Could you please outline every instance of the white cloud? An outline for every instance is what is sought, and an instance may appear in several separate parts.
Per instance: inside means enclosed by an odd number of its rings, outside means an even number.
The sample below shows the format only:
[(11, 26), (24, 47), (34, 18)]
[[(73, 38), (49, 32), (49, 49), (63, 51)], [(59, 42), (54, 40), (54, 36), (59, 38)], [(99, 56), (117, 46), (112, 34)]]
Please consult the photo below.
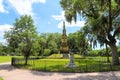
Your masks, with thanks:
[(65, 20), (64, 14), (65, 14), (63, 10), (61, 13), (61, 15), (52, 15), (52, 19), (53, 17), (54, 19), (59, 21), (64, 20)]
[(64, 18), (65, 12), (63, 10), (60, 15), (52, 15), (52, 18), (58, 21), (60, 21), (60, 23), (58, 23), (58, 28), (62, 28), (63, 26), (63, 21), (65, 21), (66, 28), (67, 27), (83, 27), (85, 23), (85, 21), (76, 21), (76, 24), (73, 20), (71, 23), (69, 23), (66, 21), (65, 20), (65, 16)]
[[(76, 24), (73, 20), (71, 23), (69, 23), (65, 21), (65, 26), (68, 27), (83, 27), (85, 23), (85, 21), (77, 21)], [(58, 28), (63, 28), (63, 22), (62, 21), (58, 24)]]
[(34, 14), (32, 10), (32, 4), (35, 3), (45, 3), (47, 1), (45, 0), (9, 0), (9, 1), (11, 4), (16, 10), (20, 15), (26, 15), (24, 14), (33, 15)]
[(3, 0), (0, 0), (0, 12), (4, 13), (8, 13), (8, 11), (6, 11), (3, 4)]
[(4, 36), (4, 32), (7, 31), (8, 31), (14, 26), (7, 24), (3, 24), (5, 25), (0, 25), (0, 36), (4, 37), (2, 36)]

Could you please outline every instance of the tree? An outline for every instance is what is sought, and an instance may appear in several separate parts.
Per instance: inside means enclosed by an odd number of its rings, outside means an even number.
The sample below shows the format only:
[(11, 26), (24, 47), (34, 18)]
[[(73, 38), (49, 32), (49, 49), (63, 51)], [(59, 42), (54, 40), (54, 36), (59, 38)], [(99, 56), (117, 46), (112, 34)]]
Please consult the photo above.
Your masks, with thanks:
[(47, 33), (46, 47), (46, 48), (51, 50), (51, 54), (54, 53), (58, 52), (58, 50), (60, 43), (61, 38), (61, 34), (57, 33)]
[(15, 21), (14, 26), (10, 31), (6, 32), (5, 33), (5, 37), (8, 43), (8, 47), (9, 45), (13, 51), (13, 52), (17, 52), (14, 50), (19, 50), (19, 52), (20, 52), (24, 55), (25, 59), (25, 64), (27, 64), (27, 61), (29, 57), (32, 52), (33, 43), (37, 40), (36, 39), (37, 34), (36, 29), (35, 27), (32, 19), (31, 16), (23, 15), (25, 16), (21, 16), (18, 20), (18, 17)]
[(88, 51), (90, 51), (90, 46), (88, 42), (88, 40), (85, 35), (82, 31), (78, 31), (78, 35), (77, 38), (78, 36), (77, 41), (77, 45), (79, 50), (83, 56), (85, 58)]
[(9, 53), (8, 45), (7, 47), (4, 43), (3, 45), (0, 41), (0, 55), (4, 56), (7, 55), (12, 55), (7, 53)]
[(67, 37), (69, 49), (73, 52), (78, 52), (79, 51), (78, 40), (78, 34), (79, 33), (76, 32), (68, 34), (68, 39)]
[(118, 65), (119, 63), (119, 57), (117, 52), (116, 41), (116, 37), (119, 37), (116, 35), (120, 34), (120, 25), (116, 25), (120, 23), (118, 22), (117, 22), (120, 16), (120, 0), (61, 0), (61, 2), (60, 2), (62, 7), (65, 11), (65, 16), (67, 21), (70, 22), (73, 20), (76, 22), (77, 18), (80, 14), (80, 16), (82, 15), (86, 21), (86, 25), (85, 25), (84, 29), (88, 36), (88, 33), (91, 40), (92, 41), (96, 44), (97, 43), (96, 40), (102, 45), (105, 44), (109, 45), (112, 51), (112, 61), (113, 65)]
[(84, 58), (85, 56), (85, 55), (87, 52), (89, 48), (88, 41), (85, 36), (83, 32), (82, 31), (78, 31), (74, 33), (70, 33), (68, 36), (68, 42), (69, 48), (75, 52), (79, 52), (78, 51), (83, 55)]
[(58, 33), (54, 33), (54, 38), (57, 45), (57, 49), (61, 48), (60, 47), (60, 44), (62, 36), (62, 34), (61, 34), (57, 32)]
[(39, 43), (38, 41), (40, 47), (38, 56), (41, 56), (39, 55), (43, 56), (44, 50), (46, 46), (46, 39), (42, 37), (39, 37), (39, 41), (38, 39)]

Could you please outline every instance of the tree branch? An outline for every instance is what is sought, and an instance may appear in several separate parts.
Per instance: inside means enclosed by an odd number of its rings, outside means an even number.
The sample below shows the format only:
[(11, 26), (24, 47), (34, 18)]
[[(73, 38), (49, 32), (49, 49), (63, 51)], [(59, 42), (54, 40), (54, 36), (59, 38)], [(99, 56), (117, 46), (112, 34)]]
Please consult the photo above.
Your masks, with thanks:
[(117, 11), (113, 13), (112, 17), (111, 15), (112, 20), (115, 19), (119, 14), (120, 16), (120, 6)]
[(113, 35), (114, 38), (119, 32), (120, 34), (120, 27), (116, 29)]

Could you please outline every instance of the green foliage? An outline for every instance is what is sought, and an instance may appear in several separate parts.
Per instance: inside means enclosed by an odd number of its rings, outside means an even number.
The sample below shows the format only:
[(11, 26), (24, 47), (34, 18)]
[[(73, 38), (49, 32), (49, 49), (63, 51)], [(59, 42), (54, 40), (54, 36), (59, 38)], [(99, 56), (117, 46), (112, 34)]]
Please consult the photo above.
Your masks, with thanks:
[(40, 36), (38, 37), (37, 46), (38, 56), (42, 56), (44, 53), (45, 49), (49, 49), (50, 50), (50, 54), (57, 53), (58, 53), (59, 49), (59, 47), (61, 39), (61, 34), (59, 33), (44, 33), (40, 34)]
[(79, 52), (83, 55), (87, 54), (87, 50), (88, 52), (90, 45), (89, 47), (88, 41), (85, 36), (83, 32), (79, 31), (78, 31), (74, 33), (70, 33), (68, 36), (68, 40), (69, 48), (75, 52)]
[(100, 56), (106, 56), (106, 51), (107, 50), (103, 49), (99, 51), (98, 54)]
[(45, 49), (44, 52), (43, 56), (44, 55), (45, 56), (49, 56), (51, 51), (50, 49)]
[(33, 54), (34, 51), (32, 49), (34, 43), (35, 43), (37, 35), (36, 29), (35, 27), (31, 16), (23, 15), (25, 16), (21, 16), (18, 20), (17, 18), (14, 24), (14, 27), (9, 31), (5, 33), (5, 37), (8, 43), (8, 46), (11, 48), (12, 52), (17, 53), (22, 53), (22, 55), (24, 55), (26, 59), (26, 64), (27, 62), (27, 58), (31, 55), (29, 54)]
[(25, 55), (26, 57), (26, 55), (31, 53), (31, 49), (33, 45), (34, 41), (35, 43), (36, 37), (37, 35), (36, 30), (34, 26), (33, 21), (31, 17), (32, 16), (30, 16), (24, 15), (26, 16), (21, 16), (20, 19), (16, 19), (15, 24), (14, 22), (14, 26), (10, 31), (6, 32), (5, 33), (5, 37), (7, 41), (9, 44), (8, 45), (11, 49), (12, 51), (10, 52), (13, 52), (20, 53), (20, 52), (24, 54), (22, 55)]
[(86, 35), (89, 39), (91, 44), (96, 45), (98, 40), (102, 47), (105, 44), (109, 45), (112, 51), (113, 63), (114, 65), (118, 65), (119, 64), (119, 60), (117, 52), (116, 43), (116, 38), (120, 32), (119, 17), (120, 19), (120, 4), (118, 0), (93, 0), (95, 1), (91, 0), (61, 0), (60, 3), (62, 8), (64, 9), (65, 13), (65, 17), (68, 22), (71, 22), (73, 20), (76, 22), (77, 19), (78, 21), (77, 17), (82, 16), (83, 16), (86, 22), (85, 27), (83, 29), (86, 34)]
[[(102, 49), (101, 51), (100, 49), (98, 55), (101, 56), (107, 56), (106, 49)], [(111, 56), (111, 50), (112, 49), (108, 48), (108, 56)]]
[(98, 55), (99, 51), (100, 50), (94, 50), (90, 51), (87, 55), (88, 56), (100, 56)]
[(2, 56), (11, 55), (13, 54), (9, 54), (9, 50), (10, 51), (8, 46), (1, 43), (0, 44), (0, 55)]
[(120, 47), (118, 47), (118, 54), (120, 57)]

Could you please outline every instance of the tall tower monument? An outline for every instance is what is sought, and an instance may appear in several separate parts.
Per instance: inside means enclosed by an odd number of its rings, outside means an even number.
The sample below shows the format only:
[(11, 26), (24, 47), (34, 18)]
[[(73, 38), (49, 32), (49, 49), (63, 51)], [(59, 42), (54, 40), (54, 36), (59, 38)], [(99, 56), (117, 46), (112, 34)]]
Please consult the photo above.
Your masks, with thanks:
[(69, 47), (67, 43), (67, 37), (66, 33), (65, 22), (63, 22), (63, 26), (62, 37), (60, 47), (60, 53), (63, 54), (63, 57), (67, 57), (67, 56), (69, 53)]

